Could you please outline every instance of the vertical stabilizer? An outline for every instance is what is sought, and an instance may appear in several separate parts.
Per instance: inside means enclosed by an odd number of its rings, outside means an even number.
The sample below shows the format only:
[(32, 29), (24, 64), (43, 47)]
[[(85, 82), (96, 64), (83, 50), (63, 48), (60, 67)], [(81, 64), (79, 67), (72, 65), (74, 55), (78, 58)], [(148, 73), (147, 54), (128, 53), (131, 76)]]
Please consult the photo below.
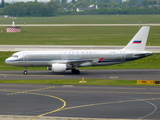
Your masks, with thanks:
[(146, 43), (147, 41), (150, 28), (150, 26), (145, 26), (143, 27), (142, 27), (132, 39), (127, 45), (127, 46), (122, 49), (125, 50), (133, 50), (136, 51), (134, 50), (139, 51), (144, 51), (145, 49)]

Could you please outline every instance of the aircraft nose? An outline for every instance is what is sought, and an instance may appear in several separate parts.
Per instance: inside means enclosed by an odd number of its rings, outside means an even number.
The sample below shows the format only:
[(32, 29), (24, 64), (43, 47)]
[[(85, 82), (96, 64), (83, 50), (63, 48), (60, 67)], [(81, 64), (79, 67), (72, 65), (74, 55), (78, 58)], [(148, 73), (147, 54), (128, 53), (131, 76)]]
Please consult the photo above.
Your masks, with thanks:
[(11, 62), (8, 57), (5, 61), (6, 64), (10, 64)]
[(5, 63), (8, 64), (8, 59), (7, 60), (6, 58)]

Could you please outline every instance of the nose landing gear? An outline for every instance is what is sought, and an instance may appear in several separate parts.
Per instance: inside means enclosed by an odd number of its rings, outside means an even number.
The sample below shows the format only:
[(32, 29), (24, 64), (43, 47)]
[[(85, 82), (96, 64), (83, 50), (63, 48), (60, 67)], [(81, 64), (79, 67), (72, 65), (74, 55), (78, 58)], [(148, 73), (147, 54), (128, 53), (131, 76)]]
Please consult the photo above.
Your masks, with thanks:
[(24, 75), (25, 73), (25, 76), (28, 72), (27, 71), (27, 66), (23, 72)]

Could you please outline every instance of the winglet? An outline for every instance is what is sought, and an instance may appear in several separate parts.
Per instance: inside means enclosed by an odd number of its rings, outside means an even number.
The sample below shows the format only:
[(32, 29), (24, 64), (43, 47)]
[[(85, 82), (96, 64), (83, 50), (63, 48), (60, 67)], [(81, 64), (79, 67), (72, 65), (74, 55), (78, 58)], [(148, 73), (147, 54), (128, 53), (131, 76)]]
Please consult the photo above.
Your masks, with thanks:
[(147, 41), (150, 28), (150, 26), (145, 26), (143, 27), (142, 27), (132, 39), (127, 45), (127, 46), (122, 49), (125, 50), (133, 50), (136, 51), (134, 50), (139, 51), (144, 51), (145, 49), (146, 43)]

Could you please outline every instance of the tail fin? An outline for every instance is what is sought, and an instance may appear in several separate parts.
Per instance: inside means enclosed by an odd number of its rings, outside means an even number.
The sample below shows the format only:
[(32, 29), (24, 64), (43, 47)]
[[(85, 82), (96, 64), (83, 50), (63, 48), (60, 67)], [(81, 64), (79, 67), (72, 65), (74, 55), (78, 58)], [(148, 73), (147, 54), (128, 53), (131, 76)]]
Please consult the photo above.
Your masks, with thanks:
[(142, 27), (132, 39), (127, 45), (127, 46), (122, 49), (124, 50), (129, 50), (144, 51), (145, 49), (145, 48), (148, 36), (150, 28), (150, 26), (146, 26)]

